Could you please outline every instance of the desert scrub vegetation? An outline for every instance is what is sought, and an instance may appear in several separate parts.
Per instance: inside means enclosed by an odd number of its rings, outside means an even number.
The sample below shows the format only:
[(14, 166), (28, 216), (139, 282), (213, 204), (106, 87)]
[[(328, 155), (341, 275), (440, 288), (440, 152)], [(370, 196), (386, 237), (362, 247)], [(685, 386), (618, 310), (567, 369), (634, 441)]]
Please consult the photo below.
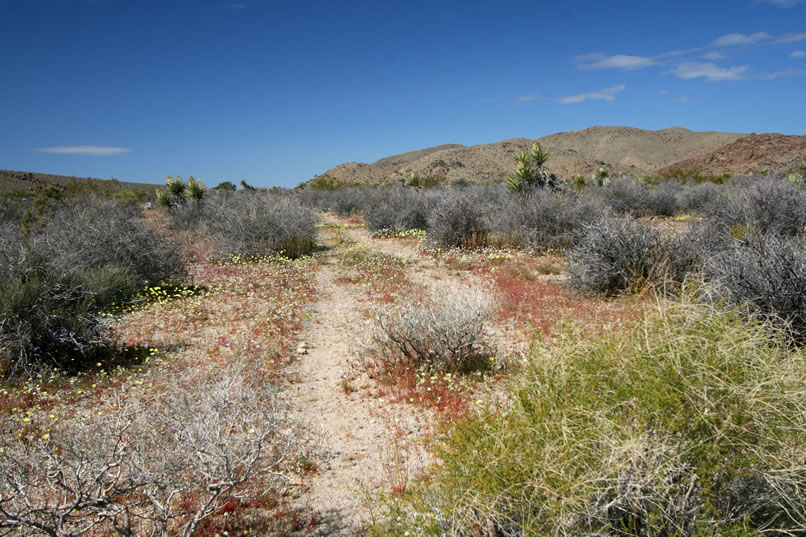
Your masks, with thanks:
[(433, 244), (448, 248), (457, 247), (469, 249), (486, 246), (491, 230), (491, 224), (483, 200), (476, 191), (454, 191), (442, 199), (435, 207), (428, 220), (428, 240)]
[(572, 288), (584, 293), (614, 295), (628, 290), (639, 291), (651, 283), (660, 279), (658, 272), (663, 268), (665, 255), (661, 234), (647, 224), (625, 217), (619, 218), (604, 218), (595, 223), (587, 225), (579, 241), (567, 254), (569, 266), (569, 284)]
[(438, 201), (436, 192), (404, 187), (390, 187), (385, 192), (386, 196), (377, 200), (375, 204), (364, 211), (367, 228), (375, 234), (380, 234), (413, 230), (424, 230), (428, 228), (428, 219)]
[(338, 283), (348, 283), (366, 286), (366, 295), (369, 300), (379, 302), (392, 302), (401, 290), (410, 284), (406, 275), (406, 263), (405, 259), (375, 250), (363, 243), (353, 243), (348, 245), (339, 252), (338, 261), (345, 270), (344, 274), (337, 278)]
[(793, 338), (801, 343), (806, 342), (806, 244), (800, 239), (770, 234), (751, 233), (740, 238), (731, 237), (726, 245), (713, 253), (706, 261), (705, 273), (709, 283), (705, 291), (742, 309), (750, 316), (760, 316), (785, 327)]
[(118, 390), (90, 407), (78, 407), (70, 418), (52, 423), (34, 439), (18, 438), (4, 429), (0, 457), (0, 531), (5, 535), (134, 535), (189, 536), (199, 533), (207, 519), (228, 505), (281, 489), (301, 442), (301, 437), (286, 417), (270, 388), (246, 379), (245, 373), (232, 368), (194, 377), (180, 377), (170, 391), (158, 394)]
[(443, 284), (430, 289), (424, 296), (404, 298), (392, 304), (376, 305), (372, 311), (376, 326), (370, 336), (372, 353), (379, 360), (393, 367), (401, 365), (405, 368), (450, 373), (465, 372), (479, 368), (480, 363), (485, 369), (489, 367), (489, 350), (484, 347), (481, 341), (485, 322), (489, 320), (494, 308), (494, 300), (488, 291), (480, 287), (460, 288), (453, 285)]
[(490, 212), (495, 215), (493, 227), (500, 237), (510, 237), (510, 241), (528, 251), (539, 252), (556, 249), (564, 249), (572, 246), (583, 229), (603, 217), (606, 213), (605, 207), (594, 199), (569, 190), (556, 192), (548, 189), (532, 189), (519, 196), (511, 196), (505, 199), (498, 209)]
[(806, 525), (806, 408), (802, 393), (806, 380), (803, 352), (788, 345), (779, 332), (737, 315), (685, 301), (666, 305), (648, 314), (630, 330), (593, 337), (568, 326), (565, 336), (549, 346), (537, 343), (524, 374), (513, 380), (507, 407), (493, 407), (456, 425), (435, 447), (440, 463), (431, 478), (402, 497), (376, 505), (376, 514), (385, 511), (385, 520), (370, 531), (375, 535), (569, 535), (692, 536), (715, 535), (798, 535)]
[(109, 342), (101, 332), (101, 313), (120, 306), (148, 283), (181, 281), (186, 273), (182, 247), (144, 221), (136, 206), (95, 197), (53, 200), (23, 226), (6, 221), (0, 247), (0, 365), (5, 376), (34, 372), (45, 365), (75, 371), (94, 361), (98, 353), (107, 352)]
[(798, 235), (806, 232), (806, 186), (792, 183), (778, 176), (766, 177), (737, 177), (725, 185), (717, 199), (707, 205), (705, 211), (709, 221), (723, 233), (728, 233), (742, 226), (755, 232), (785, 235)]
[(222, 258), (234, 255), (245, 257), (257, 257), (281, 254), (292, 259), (311, 253), (315, 247), (316, 225), (316, 214), (292, 196), (244, 190), (239, 192), (214, 192), (205, 197), (204, 204), (177, 207), (169, 213), (175, 227), (196, 231), (213, 240), (215, 255)]

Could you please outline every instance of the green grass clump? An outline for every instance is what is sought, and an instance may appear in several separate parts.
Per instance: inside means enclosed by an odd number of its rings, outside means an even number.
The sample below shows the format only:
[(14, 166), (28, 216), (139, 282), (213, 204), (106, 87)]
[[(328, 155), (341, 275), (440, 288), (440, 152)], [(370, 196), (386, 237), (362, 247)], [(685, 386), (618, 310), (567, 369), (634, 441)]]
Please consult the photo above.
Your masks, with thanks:
[(806, 363), (802, 350), (794, 350), (762, 327), (734, 314), (678, 303), (655, 312), (623, 334), (588, 338), (572, 332), (550, 346), (535, 346), (529, 367), (512, 387), (507, 405), (455, 426), (436, 448), (441, 463), (432, 482), (386, 504), (388, 522), (376, 525), (375, 534), (420, 533), (435, 535), (631, 535), (635, 536), (800, 535), (806, 526)]

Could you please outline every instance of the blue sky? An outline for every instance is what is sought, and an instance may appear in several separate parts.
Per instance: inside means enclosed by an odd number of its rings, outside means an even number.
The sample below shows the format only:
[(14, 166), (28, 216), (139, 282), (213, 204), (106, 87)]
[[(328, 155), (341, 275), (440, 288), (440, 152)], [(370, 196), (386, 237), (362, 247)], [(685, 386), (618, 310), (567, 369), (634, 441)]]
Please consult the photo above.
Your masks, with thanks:
[(597, 125), (627, 125), (650, 130), (680, 125), (693, 130), (806, 134), (806, 0), (654, 1), (420, 1), (390, 2), (227, 0), (0, 0), (0, 168), (158, 183), (168, 175), (196, 176), (212, 187), (222, 180), (245, 181), (258, 186), (293, 186), (345, 161), (371, 162), (398, 153), (446, 143), (479, 144), (515, 137), (530, 138)]

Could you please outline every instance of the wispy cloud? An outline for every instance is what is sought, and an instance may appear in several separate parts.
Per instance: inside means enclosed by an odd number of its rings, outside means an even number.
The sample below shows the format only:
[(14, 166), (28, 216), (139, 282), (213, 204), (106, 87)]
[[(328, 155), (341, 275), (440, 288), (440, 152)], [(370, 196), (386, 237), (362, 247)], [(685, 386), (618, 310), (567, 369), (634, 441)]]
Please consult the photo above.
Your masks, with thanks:
[(682, 103), (686, 103), (691, 101), (692, 99), (691, 97), (687, 96), (680, 96), (675, 99), (675, 102)]
[(764, 3), (786, 8), (793, 7), (796, 5), (806, 3), (806, 0), (757, 0), (758, 3)]
[(711, 82), (718, 81), (734, 81), (742, 79), (750, 66), (738, 66), (727, 68), (722, 68), (711, 62), (700, 62), (688, 61), (680, 63), (673, 72), (677, 77), (686, 80), (701, 77), (706, 79)]
[(573, 58), (577, 64), (577, 68), (581, 70), (600, 69), (612, 69), (631, 70), (643, 68), (656, 65), (657, 61), (649, 57), (625, 55), (619, 54), (611, 56), (599, 53), (584, 54)]
[(238, 10), (242, 10), (248, 7), (251, 4), (248, 2), (234, 2), (232, 3), (227, 3), (225, 7), (229, 9)]
[(557, 98), (557, 102), (564, 104), (572, 104), (581, 103), (590, 100), (596, 100), (611, 101), (615, 99), (615, 95), (627, 89), (625, 85), (618, 85), (610, 88), (605, 88), (595, 92), (577, 94), (577, 95), (561, 97)]
[(104, 146), (81, 145), (77, 146), (57, 146), (43, 147), (32, 149), (36, 152), (56, 154), (64, 154), (88, 156), (109, 156), (132, 152), (131, 148)]
[(789, 56), (790, 58), (799, 59), (806, 58), (806, 51), (800, 50), (795, 50), (791, 52), (790, 52)]
[(712, 51), (707, 53), (702, 56), (703, 59), (712, 60), (718, 60), (727, 58), (728, 57), (724, 54), (720, 52), (716, 51)]
[(540, 95), (539, 93), (535, 93), (533, 94), (529, 94), (520, 96), (515, 99), (518, 101), (523, 102), (527, 102), (536, 100)]
[(806, 40), (806, 33), (800, 32), (802, 33), (795, 33), (785, 34), (779, 37), (775, 42), (784, 43), (792, 43), (801, 41)]
[(765, 80), (773, 80), (781, 78), (787, 78), (795, 76), (802, 76), (806, 75), (806, 70), (795, 69), (790, 67), (789, 69), (771, 72), (765, 71), (759, 73), (753, 76), (753, 78)]
[(751, 34), (733, 33), (722, 36), (716, 39), (712, 44), (714, 46), (731, 46), (751, 44), (772, 38), (772, 36), (764, 31)]

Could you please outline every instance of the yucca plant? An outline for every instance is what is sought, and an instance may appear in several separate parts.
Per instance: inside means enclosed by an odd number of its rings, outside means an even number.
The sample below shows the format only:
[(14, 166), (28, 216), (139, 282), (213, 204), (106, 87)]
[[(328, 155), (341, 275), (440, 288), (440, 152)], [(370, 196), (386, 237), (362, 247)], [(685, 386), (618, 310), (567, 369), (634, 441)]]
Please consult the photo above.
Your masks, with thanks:
[(170, 198), (166, 190), (156, 189), (155, 196), (157, 205), (165, 207), (170, 207)]
[(549, 152), (543, 149), (539, 143), (534, 143), (530, 153), (520, 152), (515, 155), (516, 165), (515, 171), (509, 176), (505, 180), (508, 187), (512, 192), (522, 192), (533, 186), (544, 187), (546, 183), (544, 175), (543, 168), (549, 157)]
[(183, 206), (186, 202), (186, 193), (187, 185), (184, 181), (181, 176), (174, 177), (168, 176), (167, 179), (167, 186), (168, 192), (173, 198), (172, 203)]
[(205, 186), (202, 181), (198, 180), (191, 176), (188, 181), (185, 187), (185, 191), (188, 197), (194, 201), (197, 205), (201, 203), (205, 193)]

